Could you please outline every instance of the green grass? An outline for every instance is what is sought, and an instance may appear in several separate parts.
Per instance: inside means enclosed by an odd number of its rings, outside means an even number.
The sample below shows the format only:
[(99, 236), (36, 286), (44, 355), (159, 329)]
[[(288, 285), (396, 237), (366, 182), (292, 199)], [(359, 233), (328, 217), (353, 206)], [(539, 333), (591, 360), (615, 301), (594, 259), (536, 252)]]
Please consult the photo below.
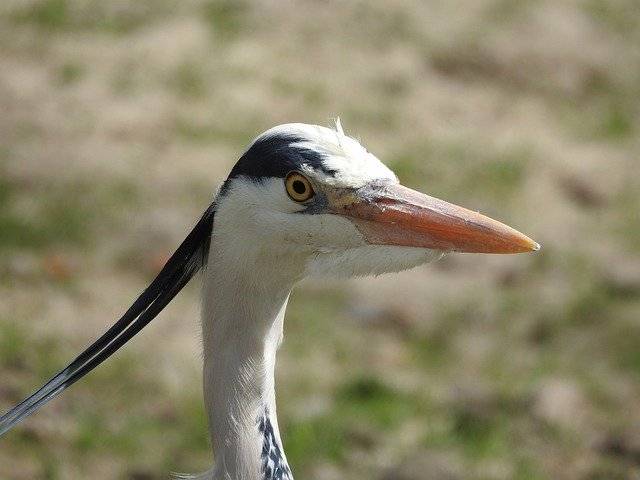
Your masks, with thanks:
[(67, 0), (44, 0), (39, 2), (36, 2), (29, 7), (16, 14), (15, 20), (19, 21), (32, 23), (42, 28), (51, 29), (61, 29), (69, 26), (70, 22), (70, 18), (69, 5)]
[(640, 13), (638, 12), (637, 3), (633, 0), (589, 0), (581, 4), (582, 9), (597, 23), (604, 26), (613, 32), (623, 35), (625, 38), (630, 40), (637, 37), (640, 30)]
[(66, 86), (70, 86), (80, 81), (85, 73), (85, 67), (80, 64), (72, 62), (68, 62), (61, 65), (58, 70), (57, 75), (58, 81), (61, 85)]
[(456, 411), (453, 415), (452, 428), (450, 435), (454, 438), (456, 443), (462, 446), (467, 457), (474, 459), (505, 456), (508, 450), (511, 446), (509, 435), (509, 426), (510, 420), (508, 417), (500, 415), (494, 415), (486, 417), (472, 412), (471, 411)]
[(310, 81), (300, 82), (291, 77), (288, 73), (276, 76), (271, 81), (271, 87), (275, 95), (285, 98), (299, 98), (302, 103), (313, 108), (322, 108), (329, 100), (329, 96), (324, 84), (320, 82), (314, 82)]
[(428, 371), (443, 371), (453, 359), (451, 352), (451, 336), (452, 332), (447, 328), (441, 328), (431, 331), (425, 334), (413, 335), (410, 342), (415, 362), (422, 368)]
[(204, 19), (210, 27), (213, 34), (217, 37), (224, 40), (229, 40), (240, 34), (246, 26), (249, 5), (243, 0), (238, 1), (230, 0), (211, 0), (204, 3), (202, 7), (202, 15)]
[(634, 120), (632, 112), (625, 105), (615, 104), (611, 104), (608, 108), (604, 116), (602, 124), (599, 130), (601, 131), (603, 136), (614, 139), (624, 138), (630, 136), (634, 131)]
[(79, 31), (95, 31), (117, 35), (130, 33), (146, 25), (160, 17), (170, 14), (176, 5), (172, 2), (145, 0), (129, 4), (124, 8), (112, 8), (103, 2), (93, 0), (79, 3), (68, 0), (40, 0), (23, 5), (19, 5), (9, 10), (11, 19), (15, 23), (33, 26), (43, 31), (52, 33), (56, 32), (63, 33)]
[(342, 122), (346, 125), (362, 125), (374, 131), (386, 131), (395, 129), (399, 127), (399, 114), (389, 105), (385, 105), (381, 103), (370, 103), (372, 104), (348, 106), (341, 115)]
[(304, 472), (315, 462), (327, 459), (335, 463), (343, 461), (346, 446), (348, 441), (344, 427), (333, 417), (324, 416), (301, 422), (293, 422), (289, 421), (283, 422), (283, 441), (288, 460), (295, 467), (296, 471)]
[(622, 250), (637, 254), (640, 254), (640, 219), (637, 213), (640, 209), (640, 192), (632, 177), (630, 182), (616, 194), (612, 206), (614, 217), (612, 222), (613, 226), (612, 230), (618, 239), (618, 243)]
[[(345, 453), (349, 445), (357, 445), (366, 449), (378, 444), (381, 437), (387, 435), (425, 410), (425, 406), (417, 397), (392, 389), (375, 377), (364, 375), (354, 377), (342, 384), (333, 395), (333, 406), (330, 413), (299, 421), (286, 420), (283, 424), (285, 428), (283, 433), (288, 459), (302, 474), (314, 464), (324, 460), (339, 464), (345, 461)], [(315, 452), (312, 457), (308, 452)]]
[(610, 142), (614, 144), (633, 139), (638, 127), (638, 117), (639, 113), (634, 100), (640, 92), (637, 75), (616, 75), (614, 71), (594, 71), (582, 81), (583, 88), (579, 93), (579, 98), (570, 95), (556, 98), (551, 107), (569, 134), (584, 142), (601, 141)]
[(137, 65), (136, 62), (127, 60), (122, 62), (121, 64), (116, 67), (112, 73), (109, 81), (112, 92), (119, 96), (130, 96), (137, 93), (139, 87), (136, 75), (136, 69)]
[(345, 292), (337, 289), (322, 289), (317, 292), (301, 288), (294, 290), (290, 299), (286, 315), (287, 335), (284, 348), (293, 355), (304, 355), (310, 344), (317, 343), (317, 339), (322, 339), (321, 345), (326, 345), (326, 341), (331, 339), (331, 349), (328, 353), (336, 362), (348, 355), (349, 346), (341, 341), (340, 329), (350, 327), (345, 324), (348, 318), (346, 312), (348, 297)]
[(484, 13), (485, 19), (493, 25), (502, 25), (502, 24), (527, 17), (533, 9), (539, 2), (528, 0), (495, 0), (489, 4)]
[(34, 334), (22, 314), (17, 314), (12, 316), (0, 318), (0, 369), (6, 374), (17, 375), (24, 380), (24, 388), (20, 388), (21, 392), (14, 391), (10, 400), (16, 402), (29, 393), (32, 385), (49, 376), (62, 366), (63, 350), (63, 344), (55, 339)]
[[(171, 471), (208, 468), (210, 452), (206, 424), (200, 389), (187, 388), (175, 396), (169, 396), (149, 372), (155, 367), (143, 359), (124, 350), (110, 359), (107, 365), (99, 367), (66, 393), (63, 400), (56, 400), (56, 404), (46, 408), (58, 408), (57, 423), (70, 425), (70, 434), (62, 443), (80, 471), (87, 473), (91, 471), (93, 458), (118, 458), (123, 467), (151, 472), (154, 476), (162, 476)], [(23, 391), (3, 400), (15, 403), (72, 359), (72, 355), (59, 338), (33, 335), (27, 324), (15, 318), (2, 318), (0, 322), (0, 367), (3, 376), (20, 374)], [(55, 446), (50, 443), (50, 434), (34, 435), (29, 428), (18, 428), (12, 434), (12, 448), (32, 458), (42, 473), (42, 478), (60, 478)]]
[(203, 144), (213, 143), (220, 144), (220, 143), (229, 145), (235, 148), (242, 148), (243, 143), (246, 143), (246, 139), (255, 137), (260, 131), (254, 119), (248, 118), (232, 126), (220, 123), (212, 119), (210, 122), (195, 121), (189, 118), (183, 116), (179, 116), (175, 119), (174, 130), (177, 138), (182, 141), (190, 143)]
[(168, 84), (177, 94), (186, 99), (193, 99), (203, 98), (207, 91), (207, 87), (205, 77), (201, 66), (194, 62), (186, 61), (177, 66), (169, 79)]
[(515, 145), (507, 148), (497, 149), (473, 143), (431, 140), (407, 147), (398, 153), (391, 155), (393, 168), (402, 182), (410, 186), (424, 189), (434, 196), (449, 197), (455, 194), (458, 202), (466, 200), (503, 201), (515, 195), (521, 188), (528, 175), (528, 166), (533, 156), (532, 149), (525, 145)]
[[(0, 251), (41, 251), (48, 248), (66, 246), (87, 247), (95, 229), (115, 222), (120, 213), (136, 199), (135, 187), (127, 182), (107, 182), (98, 187), (80, 182), (59, 185), (43, 183), (27, 185), (12, 180), (6, 175), (1, 175), (0, 180), (0, 246)], [(31, 205), (26, 211), (20, 208), (26, 203)]]
[(519, 458), (516, 462), (514, 476), (514, 480), (545, 480), (547, 477), (542, 473), (542, 469), (538, 466), (536, 461), (530, 458)]
[(0, 325), (0, 364), (4, 368), (17, 369), (21, 369), (25, 368), (25, 363), (24, 354), (28, 344), (27, 332), (16, 323), (11, 323), (7, 320), (3, 319)]
[(418, 404), (409, 396), (394, 390), (381, 382), (378, 378), (369, 376), (357, 377), (346, 383), (338, 390), (335, 396), (336, 405), (339, 412), (345, 417), (366, 425), (372, 425), (382, 430), (393, 428), (398, 426), (413, 414)]

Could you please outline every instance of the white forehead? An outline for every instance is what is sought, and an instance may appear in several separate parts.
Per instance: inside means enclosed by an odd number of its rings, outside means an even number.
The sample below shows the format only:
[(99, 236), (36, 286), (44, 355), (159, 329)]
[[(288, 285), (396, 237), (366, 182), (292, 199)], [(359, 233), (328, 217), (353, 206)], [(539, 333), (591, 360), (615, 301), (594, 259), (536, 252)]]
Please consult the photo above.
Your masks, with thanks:
[(321, 155), (323, 166), (328, 170), (332, 170), (336, 172), (335, 176), (328, 175), (320, 170), (316, 170), (309, 167), (305, 169), (305, 173), (319, 181), (338, 187), (344, 187), (359, 188), (373, 181), (380, 180), (398, 182), (397, 176), (375, 156), (367, 151), (358, 141), (344, 134), (339, 119), (337, 119), (335, 129), (326, 128), (322, 126), (298, 123), (283, 124), (272, 128), (260, 135), (257, 140), (280, 135), (290, 135), (305, 139), (292, 145), (316, 151)]

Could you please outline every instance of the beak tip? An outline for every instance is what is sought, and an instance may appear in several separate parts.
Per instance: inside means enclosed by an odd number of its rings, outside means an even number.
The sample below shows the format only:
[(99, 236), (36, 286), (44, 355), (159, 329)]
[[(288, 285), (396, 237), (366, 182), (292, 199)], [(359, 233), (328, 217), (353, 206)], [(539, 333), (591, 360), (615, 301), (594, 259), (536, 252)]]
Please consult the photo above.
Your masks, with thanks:
[(521, 233), (516, 231), (516, 238), (512, 239), (515, 241), (512, 245), (513, 249), (508, 249), (510, 250), (501, 253), (529, 253), (538, 252), (542, 247), (540, 244), (527, 236)]
[(524, 253), (528, 253), (537, 252), (542, 248), (540, 244), (532, 239), (523, 235), (524, 239), (523, 238), (524, 242), (521, 243), (521, 249), (518, 251)]

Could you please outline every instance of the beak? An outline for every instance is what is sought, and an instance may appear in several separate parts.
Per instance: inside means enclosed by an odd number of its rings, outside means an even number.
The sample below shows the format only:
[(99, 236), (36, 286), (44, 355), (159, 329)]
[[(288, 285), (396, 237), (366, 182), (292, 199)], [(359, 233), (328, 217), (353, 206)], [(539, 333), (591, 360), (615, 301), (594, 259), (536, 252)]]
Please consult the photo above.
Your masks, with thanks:
[(389, 184), (352, 191), (337, 191), (328, 199), (333, 213), (348, 217), (355, 225), (370, 245), (390, 245), (434, 249), (446, 251), (478, 253), (497, 253), (501, 254), (529, 252), (540, 250), (540, 245), (525, 235), (506, 225), (481, 214), (424, 194), (398, 184)]

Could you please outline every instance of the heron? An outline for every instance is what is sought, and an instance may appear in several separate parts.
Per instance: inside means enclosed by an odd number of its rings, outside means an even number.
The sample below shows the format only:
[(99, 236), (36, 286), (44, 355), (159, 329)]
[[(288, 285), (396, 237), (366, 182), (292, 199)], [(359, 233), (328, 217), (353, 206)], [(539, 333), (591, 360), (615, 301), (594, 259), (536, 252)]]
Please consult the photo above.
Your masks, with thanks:
[(202, 305), (203, 393), (214, 460), (212, 469), (200, 474), (178, 476), (184, 478), (215, 480), (293, 480), (293, 475), (284, 451), (277, 420), (274, 375), (277, 351), (283, 339), (283, 324), (288, 300), (293, 287), (303, 278), (316, 276), (347, 277), (384, 274), (414, 268), (448, 252), (508, 254), (537, 251), (541, 246), (519, 231), (481, 214), (402, 186), (395, 174), (357, 140), (345, 134), (338, 120), (333, 127), (294, 123), (277, 126), (257, 136), (232, 169), (203, 215), (154, 279), (116, 323), (34, 393), (0, 417), (0, 436), (105, 361), (156, 317), (198, 271), (203, 270)]

